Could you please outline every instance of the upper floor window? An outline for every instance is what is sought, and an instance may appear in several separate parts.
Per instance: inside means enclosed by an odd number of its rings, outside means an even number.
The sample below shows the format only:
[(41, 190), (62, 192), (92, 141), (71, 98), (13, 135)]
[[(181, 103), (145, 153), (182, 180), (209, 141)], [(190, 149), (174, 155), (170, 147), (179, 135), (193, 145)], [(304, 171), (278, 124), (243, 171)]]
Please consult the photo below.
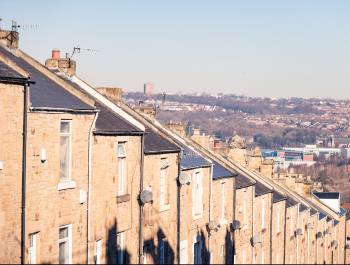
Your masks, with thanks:
[(246, 191), (244, 191), (243, 196), (243, 225), (246, 225)]
[(61, 122), (60, 131), (60, 181), (66, 181), (70, 179), (70, 172), (71, 142), (71, 121), (66, 120), (62, 120)]
[(124, 162), (126, 156), (125, 145), (124, 143), (118, 143), (118, 195), (123, 195), (124, 193), (124, 171), (125, 173), (124, 166)]
[(162, 157), (160, 165), (161, 169), (160, 184), (160, 205), (164, 205), (165, 203), (165, 197), (167, 192), (166, 189), (166, 168), (170, 165), (166, 159)]
[(199, 195), (199, 177), (200, 173), (198, 172), (196, 173), (195, 174), (194, 188), (195, 190), (195, 199), (194, 204), (195, 208), (195, 212), (198, 212), (199, 208), (199, 197), (198, 199)]
[(279, 225), (280, 221), (280, 205), (278, 205), (277, 214), (277, 233), (281, 232), (279, 231), (280, 229)]
[(28, 257), (28, 263), (31, 264), (37, 264), (36, 259), (36, 249), (37, 251), (36, 244), (36, 233), (29, 235), (29, 240)]
[(265, 198), (262, 198), (262, 228), (264, 228), (265, 222), (264, 223), (265, 219), (265, 210), (264, 212), (265, 208)]
[(225, 218), (225, 183), (222, 183), (221, 186), (221, 220), (224, 220)]
[(165, 248), (164, 239), (161, 239), (160, 244), (160, 264), (164, 264), (164, 260)]

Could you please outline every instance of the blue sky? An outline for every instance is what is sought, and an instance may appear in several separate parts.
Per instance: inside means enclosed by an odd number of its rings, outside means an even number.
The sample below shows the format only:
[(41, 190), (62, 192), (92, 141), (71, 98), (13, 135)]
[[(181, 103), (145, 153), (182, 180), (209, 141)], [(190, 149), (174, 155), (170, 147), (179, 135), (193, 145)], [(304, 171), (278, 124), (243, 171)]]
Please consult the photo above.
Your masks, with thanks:
[(75, 44), (79, 44), (85, 47), (100, 49), (100, 53), (83, 53), (74, 55), (73, 59), (77, 61), (77, 75), (93, 86), (103, 86), (120, 87), (125, 91), (141, 91), (145, 82), (155, 83), (155, 92), (199, 92), (220, 93), (265, 97), (309, 97), (350, 99), (350, 33), (350, 1), (297, 0), (291, 1), (242, 1), (194, 1), (86, 1), (6, 1), (0, 0), (0, 11), (1, 25), (3, 29), (10, 29), (12, 19), (21, 23), (40, 23), (40, 30), (20, 30), (20, 49), (32, 56), (42, 63), (51, 56), (52, 49), (59, 48), (62, 56), (67, 52), (71, 53)]

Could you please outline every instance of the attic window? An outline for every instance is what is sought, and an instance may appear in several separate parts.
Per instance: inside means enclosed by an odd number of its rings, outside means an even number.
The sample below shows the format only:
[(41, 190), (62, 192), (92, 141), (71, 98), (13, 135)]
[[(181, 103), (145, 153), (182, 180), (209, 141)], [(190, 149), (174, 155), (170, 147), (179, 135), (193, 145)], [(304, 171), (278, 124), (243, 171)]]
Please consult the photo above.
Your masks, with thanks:
[(118, 143), (118, 155), (119, 159), (121, 157), (126, 157), (126, 153), (124, 143)]
[(165, 169), (170, 166), (170, 163), (165, 159), (161, 159), (160, 165), (161, 167), (161, 169)]

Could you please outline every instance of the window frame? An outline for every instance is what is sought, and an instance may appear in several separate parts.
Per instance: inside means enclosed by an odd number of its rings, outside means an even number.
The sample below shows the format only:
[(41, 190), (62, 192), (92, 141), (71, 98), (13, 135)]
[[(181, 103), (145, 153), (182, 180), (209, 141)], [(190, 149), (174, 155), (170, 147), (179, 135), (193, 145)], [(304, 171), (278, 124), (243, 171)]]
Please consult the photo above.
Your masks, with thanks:
[(165, 203), (166, 186), (166, 179), (165, 174), (166, 176), (165, 171), (166, 170), (164, 167), (162, 170), (161, 168), (160, 184), (160, 205), (164, 205)]
[(262, 251), (262, 257), (261, 264), (264, 264), (264, 251)]
[(102, 239), (95, 241), (94, 256), (96, 256), (97, 257), (95, 263), (96, 264), (101, 264), (101, 243)]
[(194, 256), (193, 264), (200, 264), (198, 263), (198, 259), (200, 252), (199, 254), (200, 250), (200, 241), (196, 241), (198, 242), (195, 242), (193, 246), (194, 247), (193, 258)]
[[(61, 138), (62, 136), (69, 137), (68, 139), (69, 144), (68, 153), (68, 178), (66, 179), (62, 179), (60, 173), (60, 182), (64, 182), (72, 180), (71, 179), (71, 162), (72, 158), (71, 154), (72, 140), (72, 120), (68, 120), (62, 119), (60, 121), (60, 144), (61, 142)], [(61, 127), (63, 122), (68, 122), (69, 124), (69, 133), (62, 133), (61, 131)], [(61, 152), (60, 154), (60, 159), (61, 157)]]
[(264, 220), (265, 216), (265, 210), (264, 212), (265, 206), (265, 198), (262, 198), (262, 220), (261, 227), (262, 229), (266, 227), (264, 227), (265, 225), (265, 218)]
[[(118, 196), (123, 195), (124, 195), (125, 171), (125, 159), (127, 156), (126, 150), (125, 147), (125, 142), (118, 142), (118, 148), (117, 153), (118, 157)], [(123, 146), (122, 147), (124, 154), (119, 154), (119, 146)], [(119, 182), (121, 182), (121, 187), (120, 187), (119, 183), (120, 184)], [(123, 176), (120, 176), (120, 172), (121, 174)]]
[(195, 187), (194, 185), (195, 191), (195, 199), (194, 197), (195, 201), (194, 203), (195, 208), (195, 212), (197, 215), (198, 211), (198, 207), (199, 209), (198, 205), (199, 187), (198, 179), (200, 174), (200, 172), (195, 172), (195, 179), (194, 183)]
[(290, 226), (290, 234), (292, 238), (293, 235), (293, 211), (291, 208)]
[(63, 228), (68, 228), (68, 237), (67, 237), (63, 239), (59, 239), (59, 244), (63, 242), (68, 242), (68, 251), (69, 249), (68, 258), (68, 263), (64, 263), (67, 264), (72, 264), (72, 224), (67, 224), (69, 225), (64, 225), (59, 227), (59, 230)]
[(28, 247), (28, 264), (37, 264), (36, 260), (37, 250), (36, 241), (37, 237), (37, 233), (31, 233), (33, 234), (29, 234), (29, 242), (33, 244), (32, 246)]
[(223, 244), (220, 248), (220, 264), (224, 264), (224, 247)]
[[(122, 232), (123, 233), (118, 233), (117, 236), (117, 243), (116, 241), (117, 249), (117, 264), (124, 264), (124, 233)], [(120, 241), (121, 243), (119, 248), (121, 249), (119, 251), (118, 247), (118, 237), (122, 238), (121, 239)], [(121, 259), (121, 263), (120, 261)]]
[(225, 220), (225, 183), (221, 183), (221, 220)]
[(279, 231), (280, 229), (280, 204), (278, 204), (277, 211), (277, 233), (281, 232)]
[(165, 245), (164, 238), (160, 240), (160, 256), (159, 263), (161, 264), (165, 264)]

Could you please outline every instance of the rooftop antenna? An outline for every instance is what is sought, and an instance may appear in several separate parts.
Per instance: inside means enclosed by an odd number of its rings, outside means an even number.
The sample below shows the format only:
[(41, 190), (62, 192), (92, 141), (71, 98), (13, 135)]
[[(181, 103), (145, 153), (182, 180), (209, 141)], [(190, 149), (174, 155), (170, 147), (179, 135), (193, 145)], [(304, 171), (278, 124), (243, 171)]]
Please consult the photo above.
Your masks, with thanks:
[(100, 50), (98, 49), (84, 48), (79, 45), (75, 45), (75, 47), (73, 49), (72, 56), (71, 54), (70, 59), (72, 58), (75, 53), (80, 53), (81, 51), (96, 52), (100, 52)]

